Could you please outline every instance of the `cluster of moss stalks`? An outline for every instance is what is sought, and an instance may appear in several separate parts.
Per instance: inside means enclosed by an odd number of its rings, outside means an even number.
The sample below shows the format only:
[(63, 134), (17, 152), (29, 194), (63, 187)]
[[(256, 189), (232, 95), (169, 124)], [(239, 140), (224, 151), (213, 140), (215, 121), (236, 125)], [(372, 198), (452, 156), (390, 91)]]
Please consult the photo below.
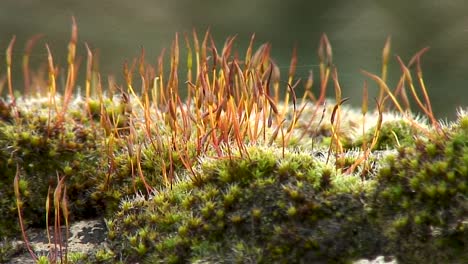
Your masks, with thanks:
[[(468, 220), (468, 115), (461, 110), (457, 121), (450, 125), (416, 120), (405, 110), (399, 114), (383, 113), (384, 101), (391, 97), (396, 108), (400, 106), (393, 93), (385, 86), (374, 112), (367, 115), (367, 101), (360, 111), (344, 107), (335, 67), (331, 63), (331, 48), (325, 36), (319, 47), (321, 94), (317, 100), (311, 93), (311, 82), (305, 84), (305, 94), (300, 105), (293, 81), (296, 61), (293, 57), (284, 101), (279, 100), (279, 69), (269, 57), (269, 45), (263, 45), (253, 54), (251, 41), (244, 63), (229, 55), (233, 39), (228, 39), (221, 53), (212, 46), (214, 62), (207, 57), (207, 34), (201, 46), (194, 32), (194, 46), (197, 70), (195, 80), (191, 79), (192, 53), (189, 43), (188, 78), (189, 98), (183, 103), (178, 94), (178, 41), (176, 37), (171, 54), (171, 72), (166, 83), (161, 58), (158, 72), (140, 59), (139, 73), (141, 77), (142, 93), (139, 97), (132, 86), (132, 69), (125, 68), (126, 89), (103, 91), (100, 85), (91, 87), (96, 78), (89, 63), (86, 81), (86, 97), (70, 96), (74, 85), (74, 56), (69, 56), (69, 72), (63, 98), (55, 94), (55, 70), (50, 70), (48, 95), (17, 98), (11, 92), (9, 100), (0, 102), (0, 236), (11, 239), (30, 227), (53, 226), (58, 220), (67, 224), (80, 219), (105, 218), (107, 229), (107, 243), (78, 258), (38, 258), (42, 261), (68, 263), (305, 263), (339, 263), (382, 255), (392, 255), (401, 263), (462, 263), (467, 260)], [(336, 103), (323, 99), (330, 75), (335, 85)], [(7, 241), (0, 251), (0, 261), (6, 261), (11, 257)], [(433, 113), (423, 106), (423, 110), (433, 122)], [(71, 43), (73, 54), (77, 36), (75, 31)], [(405, 81), (412, 81), (403, 64)], [(368, 74), (383, 86), (381, 78)]]
[[(80, 110), (84, 108), (83, 102), (76, 102), (66, 115), (64, 121), (58, 122), (58, 117), (49, 118), (48, 108), (49, 100), (32, 99), (26, 103), (15, 112), (3, 102), (0, 103), (4, 110), (0, 119), (0, 170), (2, 174), (0, 190), (2, 194), (0, 204), (0, 211), (3, 216), (0, 220), (0, 236), (10, 236), (19, 232), (17, 205), (16, 200), (20, 198), (24, 219), (30, 227), (46, 227), (46, 199), (53, 201), (54, 192), (60, 178), (65, 178), (71, 220), (77, 220), (105, 215), (116, 210), (119, 202), (123, 196), (135, 193), (135, 189), (141, 188), (139, 179), (132, 181), (130, 159), (127, 154), (117, 150), (123, 145), (118, 143), (114, 145), (108, 141), (119, 141), (111, 134), (107, 134), (101, 129), (97, 130), (93, 123), (98, 114), (94, 115), (90, 119)], [(16, 197), (13, 186), (14, 178), (19, 175), (19, 187), (20, 197)], [(118, 109), (113, 109), (108, 112), (117, 115), (121, 114)], [(109, 166), (109, 159), (112, 155), (114, 165), (115, 169)], [(152, 179), (149, 173), (147, 179)], [(22, 101), (17, 104), (22, 105)]]

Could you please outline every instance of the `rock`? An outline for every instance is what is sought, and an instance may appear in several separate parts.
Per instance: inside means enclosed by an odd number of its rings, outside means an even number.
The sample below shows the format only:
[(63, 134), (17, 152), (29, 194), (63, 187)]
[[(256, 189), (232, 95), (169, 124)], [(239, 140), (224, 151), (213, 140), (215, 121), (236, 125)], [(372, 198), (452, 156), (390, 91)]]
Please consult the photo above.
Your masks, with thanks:
[[(96, 219), (94, 220), (85, 220), (74, 223), (70, 226), (68, 243), (67, 248), (67, 254), (78, 253), (81, 255), (86, 256), (100, 248), (107, 247), (106, 238), (106, 228), (103, 219)], [(54, 254), (55, 251), (60, 258), (60, 251), (58, 244), (56, 248), (53, 246), (53, 242), (49, 244), (46, 229), (33, 229), (26, 232), (32, 249), (37, 256), (45, 256)], [(13, 243), (16, 254), (8, 263), (13, 264), (19, 263), (24, 264), (35, 263), (30, 254), (28, 253), (25, 242), (21, 240), (11, 242)], [(66, 236), (65, 231), (65, 227), (61, 227), (62, 237)], [(50, 230), (51, 236), (53, 236), (53, 226)], [(50, 239), (53, 241), (53, 237)]]

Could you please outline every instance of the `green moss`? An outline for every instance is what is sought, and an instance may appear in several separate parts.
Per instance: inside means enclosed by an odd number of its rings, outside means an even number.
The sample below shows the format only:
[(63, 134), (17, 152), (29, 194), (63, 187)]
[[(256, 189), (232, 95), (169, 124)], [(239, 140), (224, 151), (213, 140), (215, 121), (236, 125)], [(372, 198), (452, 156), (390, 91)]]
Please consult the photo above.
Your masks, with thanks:
[[(112, 231), (116, 234), (112, 241), (112, 249), (116, 252), (122, 252), (131, 260), (143, 256), (149, 262), (157, 260), (183, 262), (190, 260), (216, 260), (217, 255), (231, 260), (247, 257), (254, 261), (273, 261), (351, 259), (376, 250), (375, 245), (388, 254), (394, 254), (402, 261), (419, 261), (423, 255), (436, 248), (440, 251), (434, 259), (457, 259), (448, 257), (462, 251), (466, 228), (453, 228), (463, 216), (463, 207), (457, 197), (466, 197), (466, 179), (464, 174), (466, 137), (456, 125), (442, 133), (434, 132), (429, 148), (424, 138), (416, 139), (411, 146), (400, 146), (396, 156), (388, 156), (382, 160), (379, 172), (375, 179), (364, 181), (357, 175), (347, 175), (309, 154), (286, 150), (284, 158), (278, 149), (255, 146), (249, 148), (250, 159), (230, 160), (204, 159), (199, 173), (203, 181), (196, 184), (186, 179), (138, 206), (121, 206), (131, 208), (132, 214), (139, 214), (138, 220), (126, 221), (125, 217), (117, 215)], [(124, 236), (117, 234), (117, 229), (137, 237), (134, 243), (141, 240), (145, 250), (132, 249), (131, 235)], [(142, 224), (158, 235), (150, 241), (138, 231)], [(445, 156), (447, 147), (454, 151), (454, 156)], [(179, 198), (166, 200), (161, 197), (179, 196)], [(148, 219), (157, 219), (157, 225), (151, 224)], [(430, 232), (434, 227), (443, 231), (435, 233)], [(383, 246), (376, 241), (388, 241)], [(339, 225), (340, 231), (332, 227)]]
[[(401, 146), (405, 147), (414, 145), (414, 135), (420, 134), (417, 128), (413, 126), (410, 122), (402, 118), (403, 119), (392, 121), (388, 121), (383, 123), (374, 149), (379, 150), (392, 149), (396, 146)], [(367, 133), (356, 140), (350, 147), (358, 147), (362, 146), (364, 139), (368, 142), (371, 142), (373, 138), (375, 128), (370, 128)]]
[(50, 262), (48, 257), (46, 256), (39, 256), (37, 260), (37, 264), (49, 264), (52, 262)]
[[(76, 111), (82, 111), (85, 104), (81, 101), (76, 101), (68, 107), (69, 111), (59, 118), (58, 114), (44, 110), (40, 100), (32, 99), (18, 106), (20, 118), (0, 123), (0, 170), (2, 174), (0, 180), (0, 192), (3, 196), (0, 200), (0, 213), (4, 216), (0, 222), (0, 237), (18, 235), (19, 229), (17, 218), (16, 199), (12, 184), (18, 168), (20, 197), (22, 202), (22, 213), (24, 222), (27, 226), (45, 227), (46, 197), (53, 199), (53, 192), (57, 186), (58, 180), (64, 178), (62, 186), (67, 188), (67, 198), (71, 221), (102, 216), (110, 216), (115, 212), (122, 197), (145, 189), (141, 177), (137, 177), (137, 167), (135, 161), (132, 169), (131, 161), (136, 153), (129, 153), (125, 136), (112, 134), (101, 126), (98, 120), (88, 120), (86, 115), (77, 117)], [(157, 162), (150, 167), (141, 168), (149, 185), (157, 187), (164, 184), (160, 177), (162, 165)], [(106, 105), (113, 115), (125, 115), (121, 103), (106, 100)], [(149, 146), (142, 149), (146, 154), (143, 158), (148, 159), (160, 154)], [(181, 166), (175, 161), (173, 170), (178, 170)]]
[(99, 249), (95, 254), (95, 259), (99, 262), (105, 262), (110, 260), (114, 258), (115, 256), (112, 252), (105, 249)]
[[(358, 223), (362, 224), (367, 221), (357, 192), (353, 190), (353, 185), (360, 181), (359, 177), (334, 173), (321, 162), (308, 153), (286, 152), (283, 159), (281, 152), (274, 148), (255, 147), (249, 147), (250, 159), (232, 161), (228, 160), (205, 160), (200, 172), (204, 180), (203, 185), (194, 185), (190, 188), (185, 187), (190, 180), (185, 180), (173, 186), (172, 190), (166, 190), (156, 195), (139, 206), (124, 206), (131, 209), (123, 215), (138, 215), (140, 220), (126, 221), (126, 216), (117, 216), (111, 230), (132, 234), (125, 236), (114, 232), (117, 236), (111, 242), (114, 252), (124, 251), (129, 260), (141, 258), (140, 253), (134, 245), (138, 240), (148, 246), (147, 253), (143, 255), (148, 262), (157, 261), (170, 262), (175, 254), (179, 257), (177, 262), (184, 262), (193, 259), (204, 259), (208, 256), (221, 256), (227, 259), (242, 259), (247, 256), (254, 261), (296, 261), (300, 259), (309, 259), (310, 254), (323, 260), (330, 256), (348, 258), (354, 255), (338, 248), (330, 249), (326, 245), (336, 242), (336, 237), (342, 238), (343, 247), (355, 247), (359, 244), (363, 234), (355, 234), (353, 230)], [(160, 203), (169, 193), (176, 193), (183, 198), (181, 204), (171, 200), (166, 208), (162, 208)], [(155, 239), (150, 241), (138, 232), (142, 225), (159, 234)], [(163, 225), (159, 223), (174, 213), (180, 216), (174, 221), (170, 221)], [(329, 177), (329, 187), (322, 186), (322, 175)], [(335, 230), (336, 221), (345, 221), (340, 231)], [(152, 215), (159, 221), (156, 225), (148, 223)], [(311, 174), (312, 167), (317, 169), (319, 173)], [(370, 242), (366, 247), (374, 247)], [(135, 235), (134, 243), (130, 240)], [(202, 246), (205, 251), (201, 253)], [(187, 197), (199, 197), (191, 199)]]
[[(468, 234), (465, 229), (455, 229), (466, 217), (466, 210), (460, 197), (467, 197), (468, 192), (464, 186), (468, 179), (467, 175), (463, 173), (466, 163), (462, 158), (467, 154), (468, 136), (461, 123), (448, 128), (444, 128), (444, 131), (432, 131), (429, 139), (417, 139), (414, 143), (414, 147), (408, 146), (400, 148), (399, 153), (395, 160), (387, 163), (378, 175), (376, 188), (373, 195), (374, 199), (373, 207), (376, 209), (378, 222), (384, 229), (390, 242), (388, 245), (389, 251), (394, 253), (403, 263), (418, 262), (447, 262), (458, 261), (461, 254), (466, 248), (466, 238)], [(438, 243), (443, 240), (450, 243)], [(435, 228), (439, 232), (434, 232)]]

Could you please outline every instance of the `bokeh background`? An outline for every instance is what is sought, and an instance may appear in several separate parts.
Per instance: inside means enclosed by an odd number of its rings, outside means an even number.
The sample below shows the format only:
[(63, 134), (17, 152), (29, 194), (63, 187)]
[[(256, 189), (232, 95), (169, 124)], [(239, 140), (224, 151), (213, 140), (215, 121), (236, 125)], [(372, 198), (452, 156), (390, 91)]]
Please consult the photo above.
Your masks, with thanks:
[[(98, 49), (100, 54), (100, 71), (105, 76), (109, 74), (121, 75), (123, 62), (139, 55), (141, 47), (145, 48), (148, 61), (155, 61), (162, 48), (170, 48), (175, 32), (190, 32), (194, 27), (201, 35), (209, 27), (219, 46), (227, 36), (237, 35), (236, 49), (245, 50), (252, 33), (256, 32), (256, 47), (265, 42), (272, 42), (272, 53), (278, 65), (283, 69), (282, 76), (286, 76), (292, 49), (296, 45), (298, 49), (298, 77), (306, 78), (310, 69), (317, 71), (317, 49), (321, 33), (326, 33), (333, 47), (334, 62), (338, 67), (343, 96), (351, 97), (351, 103), (358, 105), (360, 101), (362, 85), (367, 78), (360, 73), (360, 68), (379, 74), (381, 65), (381, 51), (387, 36), (392, 36), (392, 57), (389, 73), (391, 87), (395, 85), (400, 75), (400, 70), (394, 56), (399, 55), (407, 62), (416, 51), (428, 46), (432, 48), (422, 59), (425, 80), (430, 92), (434, 109), (438, 118), (454, 119), (458, 106), (468, 107), (468, 0), (384, 0), (380, 1), (364, 0), (331, 0), (323, 1), (301, 0), (239, 0), (235, 1), (209, 0), (86, 0), (73, 1), (66, 0), (0, 0), (0, 50), (5, 50), (12, 36), (16, 34), (15, 59), (15, 69), (20, 67), (23, 48), (28, 38), (38, 33), (43, 33), (47, 36), (35, 47), (32, 65), (45, 61), (46, 55), (44, 43), (49, 43), (58, 64), (65, 65), (66, 46), (70, 35), (71, 15), (75, 16), (79, 27), (79, 36), (81, 55), (85, 50), (83, 43), (87, 41), (93, 49)], [(0, 52), (0, 75), (5, 73), (5, 53)], [(15, 73), (15, 84), (21, 88), (22, 84), (18, 69)], [(377, 92), (377, 86), (370, 81), (370, 88)]]

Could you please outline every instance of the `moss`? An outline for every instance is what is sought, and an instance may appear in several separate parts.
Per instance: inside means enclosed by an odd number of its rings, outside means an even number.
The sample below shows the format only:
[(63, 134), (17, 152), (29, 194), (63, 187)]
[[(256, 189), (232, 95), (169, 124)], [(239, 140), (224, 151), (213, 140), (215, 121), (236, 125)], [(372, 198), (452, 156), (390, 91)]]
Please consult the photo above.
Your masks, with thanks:
[[(230, 160), (204, 159), (199, 172), (202, 182), (195, 183), (187, 179), (173, 186), (171, 193), (180, 197), (180, 203), (173, 200), (163, 208), (159, 205), (169, 195), (166, 190), (147, 200), (140, 206), (130, 206), (133, 213), (139, 215), (139, 221), (126, 221), (121, 217), (116, 217), (113, 227), (112, 248), (115, 252), (123, 251), (130, 260), (142, 257), (137, 248), (126, 249), (131, 242), (128, 235), (118, 235), (117, 230), (124, 234), (132, 234), (141, 240), (146, 238), (136, 231), (143, 225), (157, 233), (156, 240), (143, 242), (148, 253), (143, 255), (148, 262), (161, 261), (185, 262), (193, 260), (213, 262), (224, 260), (250, 259), (254, 262), (273, 261), (280, 262), (350, 260), (378, 252), (395, 255), (402, 263), (419, 261), (429, 255), (431, 250), (439, 250), (434, 259), (442, 261), (458, 261), (466, 244), (466, 227), (462, 224), (465, 213), (461, 198), (466, 196), (464, 167), (466, 154), (466, 135), (461, 127), (456, 125), (439, 132), (433, 131), (428, 146), (426, 138), (415, 139), (412, 147), (399, 145), (398, 154), (382, 159), (377, 176), (371, 180), (364, 181), (357, 175), (346, 175), (337, 169), (333, 169), (322, 160), (306, 152), (285, 151), (284, 157), (279, 149), (256, 146), (249, 147), (250, 159)], [(165, 224), (148, 225), (150, 219), (158, 219), (158, 224), (169, 215), (178, 215), (177, 221), (170, 221)], [(451, 156), (445, 155), (447, 147), (456, 152)]]
[[(324, 165), (307, 153), (286, 152), (285, 157), (280, 159), (281, 153), (276, 148), (249, 147), (250, 159), (234, 162), (227, 160), (204, 160), (201, 172), (205, 180), (202, 185), (187, 189), (179, 187), (188, 184), (185, 180), (173, 186), (172, 190), (167, 190), (144, 202), (143, 206), (130, 206), (131, 213), (126, 211), (125, 215), (138, 215), (138, 220), (126, 221), (126, 217), (117, 217), (111, 229), (117, 236), (112, 239), (112, 247), (115, 252), (123, 251), (130, 261), (141, 257), (130, 238), (148, 245), (148, 254), (143, 255), (148, 263), (156, 261), (168, 262), (173, 260), (173, 256), (178, 255), (177, 262), (185, 262), (194, 259), (205, 259), (209, 256), (216, 263), (216, 256), (234, 260), (247, 256), (254, 261), (278, 261), (325, 260), (331, 258), (352, 258), (362, 247), (374, 250), (372, 242), (379, 236), (376, 232), (368, 244), (362, 245), (362, 236), (369, 231), (361, 232), (355, 229), (355, 225), (363, 225), (367, 221), (357, 193), (341, 186), (350, 183), (345, 178), (335, 179), (336, 174), (328, 175), (331, 179), (329, 189), (320, 185), (322, 173), (310, 174), (311, 167), (320, 171)], [(181, 203), (172, 202), (164, 209), (158, 203), (171, 192), (181, 196), (184, 202), (191, 196), (190, 208)], [(137, 231), (143, 226), (159, 234), (155, 240), (150, 241)], [(177, 220), (160, 225), (168, 216), (176, 214), (180, 216)], [(148, 219), (153, 216), (159, 222), (151, 225)], [(341, 226), (339, 231), (334, 228), (337, 224)], [(337, 213), (344, 217), (336, 218)], [(337, 242), (337, 237), (343, 240)], [(232, 180), (226, 181), (226, 177)]]
[[(393, 149), (396, 146), (413, 146), (414, 142), (414, 136), (419, 134), (418, 128), (413, 125), (407, 120), (403, 118), (399, 119), (383, 122), (374, 149), (377, 150)], [(357, 138), (348, 148), (361, 147), (364, 141), (367, 142), (371, 142), (373, 138), (375, 128), (370, 128), (366, 134)]]
[[(145, 262), (150, 263), (224, 262), (275, 263), (342, 263), (379, 254), (395, 255), (401, 263), (437, 262), (444, 263), (462, 260), (467, 241), (466, 207), (468, 164), (468, 120), (463, 110), (457, 123), (449, 125), (435, 124), (431, 128), (418, 120), (389, 113), (368, 114), (370, 130), (365, 128), (362, 113), (339, 103), (317, 100), (316, 105), (308, 105), (306, 98), (313, 98), (310, 88), (300, 101), (290, 85), (287, 93), (279, 92), (278, 69), (263, 45), (252, 57), (250, 47), (244, 62), (230, 54), (232, 41), (227, 41), (222, 53), (214, 54), (215, 60), (207, 58), (205, 44), (200, 47), (196, 43), (197, 72), (195, 79), (187, 82), (189, 99), (182, 102), (179, 93), (179, 51), (176, 40), (171, 53), (170, 76), (166, 79), (140, 58), (139, 72), (141, 76), (142, 96), (138, 97), (132, 82), (133, 69), (124, 68), (127, 91), (120, 89), (120, 96), (115, 95), (115, 87), (105, 91), (88, 75), (85, 101), (78, 96), (69, 102), (57, 96), (33, 98), (29, 95), (10, 102), (0, 101), (0, 209), (0, 236), (18, 235), (16, 205), (20, 206), (26, 227), (45, 225), (45, 215), (54, 220), (53, 213), (47, 215), (45, 202), (52, 199), (58, 185), (67, 196), (56, 209), (68, 207), (70, 221), (97, 216), (106, 218), (111, 249), (98, 247), (86, 258), (91, 263)], [(325, 35), (319, 48), (321, 79), (325, 81), (330, 72), (331, 48)], [(0, 250), (0, 260), (6, 260), (12, 251), (7, 242)], [(74, 57), (75, 39), (70, 42), (69, 58)], [(65, 94), (73, 90), (74, 83), (67, 81)], [(284, 99), (293, 105), (282, 104), (279, 94), (287, 94)], [(54, 69), (49, 72), (49, 84), (53, 86)], [(372, 151), (368, 153), (369, 144), (378, 133)], [(88, 92), (99, 94), (98, 99), (88, 96)], [(70, 69), (79, 68), (69, 59)], [(47, 263), (51, 260), (41, 256), (41, 262)], [(16, 176), (17, 189), (11, 188)], [(277, 94), (271, 95), (270, 84)], [(382, 127), (378, 121), (384, 115)], [(158, 67), (162, 73), (163, 60)], [(323, 89), (330, 85), (321, 82)], [(199, 42), (194, 33), (194, 43)]]
[[(93, 129), (100, 124), (93, 120), (88, 120), (86, 116), (77, 117), (76, 111), (84, 107), (83, 101), (75, 101), (69, 108), (69, 112), (59, 118), (59, 114), (46, 112), (40, 100), (31, 99), (17, 106), (21, 118), (0, 122), (0, 191), (2, 195), (0, 201), (0, 212), (3, 216), (0, 221), (0, 236), (10, 236), (19, 234), (18, 217), (15, 195), (12, 184), (18, 168), (20, 198), (25, 226), (45, 227), (46, 203), (47, 196), (53, 201), (53, 192), (58, 184), (58, 179), (64, 178), (71, 221), (99, 216), (109, 216), (114, 213), (123, 197), (145, 189), (140, 177), (135, 177), (137, 173), (136, 162), (132, 168), (131, 161), (136, 154), (128, 153), (126, 137), (110, 134), (104, 129)], [(148, 183), (156, 187), (164, 184), (160, 177), (162, 164), (156, 163), (149, 167), (141, 167)], [(141, 151), (145, 153), (143, 160), (149, 160), (160, 154), (148, 146)], [(109, 109), (115, 108), (118, 114), (124, 114), (121, 104), (106, 100)], [(175, 170), (180, 169), (175, 161)], [(55, 219), (50, 215), (49, 219)]]
[[(402, 263), (423, 262), (455, 262), (460, 261), (466, 248), (468, 234), (465, 228), (458, 228), (465, 225), (467, 212), (464, 203), (468, 193), (466, 188), (458, 188), (468, 181), (468, 176), (463, 172), (467, 162), (462, 158), (468, 153), (468, 135), (460, 122), (442, 131), (432, 131), (429, 139), (416, 139), (413, 147), (401, 147), (395, 161), (388, 162), (385, 170), (381, 170), (377, 177), (377, 184), (373, 197), (373, 205), (378, 213), (378, 221), (385, 231), (390, 242), (387, 246), (388, 252), (393, 252)], [(416, 161), (419, 166), (412, 166)]]
[[(85, 198), (80, 195), (89, 192), (89, 188), (94, 185), (95, 179), (90, 176), (99, 158), (94, 150), (98, 144), (93, 140), (79, 135), (77, 133), (92, 133), (74, 123), (58, 128), (53, 124), (44, 123), (41, 118), (31, 117), (31, 119), (25, 119), (18, 123), (0, 123), (0, 145), (2, 150), (0, 159), (9, 161), (3, 162), (1, 192), (5, 194), (4, 199), (9, 199), (9, 203), (5, 201), (1, 204), (11, 204), (7, 207), (0, 205), (0, 211), (3, 215), (7, 215), (6, 219), (15, 219), (14, 203), (15, 199), (11, 185), (18, 168), (20, 194), (23, 202), (24, 216), (27, 221), (34, 225), (44, 225), (45, 203), (49, 186), (53, 189), (57, 184), (57, 175), (68, 176), (67, 184), (68, 188), (68, 193), (72, 195), (71, 201)], [(84, 211), (92, 208), (77, 206), (72, 201), (71, 206), (76, 216), (81, 216)], [(7, 228), (0, 228), (1, 232), (13, 229)], [(66, 133), (72, 133), (73, 136), (63, 137)], [(70, 175), (73, 170), (77, 170), (71, 178)], [(51, 160), (50, 153), (54, 153)], [(1, 235), (12, 235), (4, 233)], [(11, 227), (16, 226), (16, 222)]]

